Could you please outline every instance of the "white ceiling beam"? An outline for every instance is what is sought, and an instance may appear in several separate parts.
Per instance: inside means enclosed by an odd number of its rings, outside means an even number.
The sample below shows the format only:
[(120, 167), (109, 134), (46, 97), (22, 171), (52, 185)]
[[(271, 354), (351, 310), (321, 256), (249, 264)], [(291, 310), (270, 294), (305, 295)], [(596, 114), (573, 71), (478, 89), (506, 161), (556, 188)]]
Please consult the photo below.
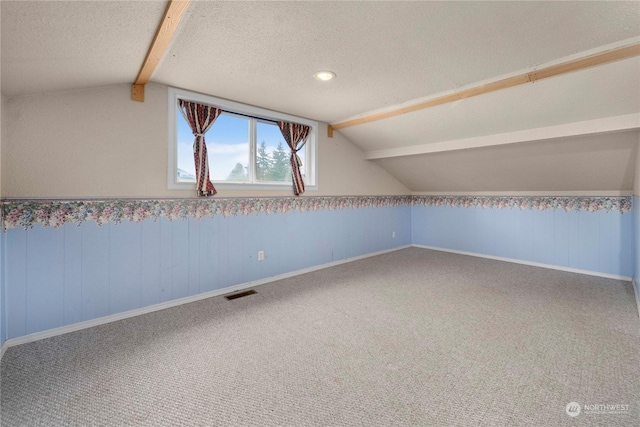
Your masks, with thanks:
[(476, 137), (453, 140), (382, 150), (374, 150), (365, 152), (365, 159), (371, 160), (396, 157), (407, 156), (485, 147), (559, 138), (583, 135), (617, 132), (636, 129), (640, 129), (640, 113), (623, 115), (547, 127)]

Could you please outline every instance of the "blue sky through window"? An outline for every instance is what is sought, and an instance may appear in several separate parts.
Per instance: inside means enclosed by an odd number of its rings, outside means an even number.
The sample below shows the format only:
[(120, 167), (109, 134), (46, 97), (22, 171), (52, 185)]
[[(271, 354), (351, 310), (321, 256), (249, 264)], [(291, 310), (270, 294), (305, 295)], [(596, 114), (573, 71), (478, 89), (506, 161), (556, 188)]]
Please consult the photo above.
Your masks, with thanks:
[[(210, 170), (210, 178), (215, 181), (225, 181), (238, 162), (247, 168), (250, 160), (249, 136), (249, 118), (222, 113), (205, 136), (209, 158)], [(177, 109), (177, 158), (178, 168), (195, 176), (195, 168), (193, 156), (193, 147), (194, 137), (190, 128), (181, 113)], [(258, 121), (257, 126), (257, 143), (258, 148), (264, 139), (268, 154), (272, 154), (280, 142), (288, 155), (290, 151), (277, 125)], [(299, 154), (303, 163), (302, 171), (304, 175), (304, 149)]]

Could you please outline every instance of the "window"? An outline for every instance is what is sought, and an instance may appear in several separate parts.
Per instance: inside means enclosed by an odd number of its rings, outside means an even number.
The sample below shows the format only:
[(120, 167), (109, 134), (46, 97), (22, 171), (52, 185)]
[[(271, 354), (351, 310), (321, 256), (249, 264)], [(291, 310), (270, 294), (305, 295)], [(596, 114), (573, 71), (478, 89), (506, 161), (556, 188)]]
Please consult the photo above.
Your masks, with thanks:
[(195, 169), (193, 153), (194, 138), (188, 125), (178, 108), (177, 99), (183, 99), (214, 106), (224, 110), (205, 135), (209, 162), (210, 179), (218, 189), (260, 189), (286, 190), (292, 186), (290, 159), (290, 149), (284, 139), (276, 122), (279, 120), (303, 124), (311, 127), (311, 132), (305, 145), (298, 153), (302, 163), (301, 171), (307, 190), (317, 190), (317, 122), (264, 109), (177, 89), (169, 88), (169, 144), (168, 185), (169, 189), (195, 189)]

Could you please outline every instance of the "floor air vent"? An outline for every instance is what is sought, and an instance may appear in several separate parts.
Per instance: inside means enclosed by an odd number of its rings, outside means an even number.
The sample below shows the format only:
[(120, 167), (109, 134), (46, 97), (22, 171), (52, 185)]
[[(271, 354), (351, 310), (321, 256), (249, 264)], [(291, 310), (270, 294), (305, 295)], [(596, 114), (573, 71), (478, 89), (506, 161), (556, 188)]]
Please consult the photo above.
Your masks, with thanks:
[(228, 300), (232, 300), (248, 296), (257, 293), (255, 290), (250, 290), (226, 296), (224, 297)]

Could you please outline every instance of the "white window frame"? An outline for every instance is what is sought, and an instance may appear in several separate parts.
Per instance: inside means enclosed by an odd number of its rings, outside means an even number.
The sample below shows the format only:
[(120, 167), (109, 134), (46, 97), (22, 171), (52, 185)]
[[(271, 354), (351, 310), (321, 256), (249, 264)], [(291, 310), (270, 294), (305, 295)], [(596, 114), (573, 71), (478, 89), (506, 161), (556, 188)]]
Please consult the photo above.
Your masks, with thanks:
[[(196, 183), (178, 182), (177, 151), (177, 100), (182, 99), (214, 106), (222, 109), (231, 113), (237, 113), (261, 119), (292, 122), (306, 125), (312, 128), (306, 144), (305, 173), (304, 181), (306, 191), (316, 191), (318, 182), (317, 175), (317, 159), (318, 123), (307, 119), (215, 97), (170, 87), (168, 91), (168, 160), (167, 164), (168, 190), (196, 190)], [(250, 183), (219, 181), (212, 181), (217, 190), (283, 190), (292, 189), (292, 181), (279, 183), (271, 182), (260, 183), (256, 182)], [(255, 167), (255, 153), (257, 144), (254, 140), (250, 145), (251, 175)]]

